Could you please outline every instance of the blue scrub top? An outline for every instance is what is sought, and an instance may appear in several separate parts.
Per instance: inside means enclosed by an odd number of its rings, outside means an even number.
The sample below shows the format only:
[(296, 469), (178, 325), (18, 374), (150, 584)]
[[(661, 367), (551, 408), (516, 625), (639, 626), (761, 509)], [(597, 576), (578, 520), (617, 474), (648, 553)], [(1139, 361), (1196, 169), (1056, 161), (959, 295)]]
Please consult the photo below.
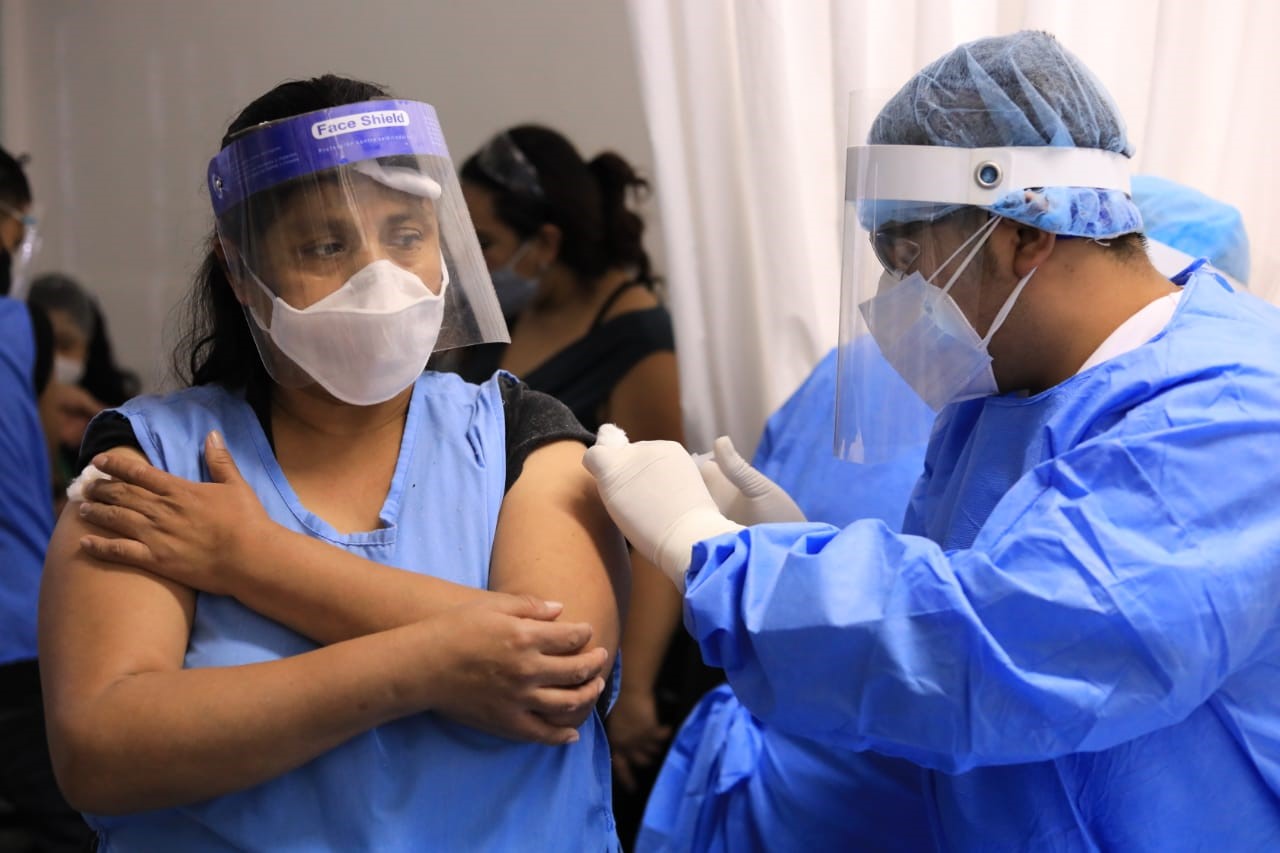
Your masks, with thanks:
[[(286, 774), (246, 790), (182, 807), (116, 817), (89, 816), (105, 851), (156, 850), (209, 851), (256, 850), (287, 851), (617, 850), (611, 808), (608, 750), (602, 724), (596, 713), (579, 729), (580, 741), (567, 747), (519, 743), (489, 735), (432, 714), (416, 714), (372, 729)], [(208, 480), (199, 450), (209, 429), (220, 428), (240, 470), (274, 522), (380, 563), (479, 588), (487, 587), (492, 542), (505, 489), (506, 447), (504, 412), (497, 377), (478, 387), (450, 374), (425, 373), (414, 387), (395, 473), (376, 530), (343, 535), (304, 507), (288, 482), (257, 419), (244, 398), (214, 386), (201, 386), (166, 397), (138, 398), (122, 408), (151, 463), (190, 480)], [(185, 660), (187, 668), (249, 664), (300, 654), (317, 647), (310, 640), (226, 597), (200, 594)]]
[(1280, 312), (1199, 270), (1180, 277), (1187, 290), (1171, 322), (1154, 340), (1030, 398), (994, 397), (951, 406), (937, 424), (902, 535), (871, 519), (840, 529), (818, 524), (758, 526), (697, 545), (686, 591), (686, 621), (709, 663), (724, 666), (735, 693), (767, 725), (844, 750), (874, 750), (931, 769), (924, 781), (931, 832), (942, 849), (1263, 849), (1280, 846), (1280, 519), (1274, 460), (1280, 445)]
[(36, 619), (39, 587), (44, 559), (53, 526), (53, 503), (48, 454), (39, 419), (34, 388), (35, 342), (28, 308), (24, 303), (0, 296), (0, 494), (0, 564), (5, 568), (0, 588), (0, 665), (36, 658)]

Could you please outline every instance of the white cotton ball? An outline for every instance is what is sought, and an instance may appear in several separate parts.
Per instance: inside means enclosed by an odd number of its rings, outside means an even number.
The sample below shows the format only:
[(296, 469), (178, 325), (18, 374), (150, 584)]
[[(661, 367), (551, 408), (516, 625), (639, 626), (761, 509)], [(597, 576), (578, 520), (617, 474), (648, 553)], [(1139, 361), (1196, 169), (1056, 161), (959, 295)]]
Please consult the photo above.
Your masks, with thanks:
[(629, 442), (625, 432), (615, 424), (605, 423), (598, 429), (596, 445), (603, 447), (609, 447), (626, 446)]
[(84, 490), (86, 486), (96, 480), (113, 479), (90, 463), (82, 472), (68, 487), (66, 493), (69, 501), (85, 501)]

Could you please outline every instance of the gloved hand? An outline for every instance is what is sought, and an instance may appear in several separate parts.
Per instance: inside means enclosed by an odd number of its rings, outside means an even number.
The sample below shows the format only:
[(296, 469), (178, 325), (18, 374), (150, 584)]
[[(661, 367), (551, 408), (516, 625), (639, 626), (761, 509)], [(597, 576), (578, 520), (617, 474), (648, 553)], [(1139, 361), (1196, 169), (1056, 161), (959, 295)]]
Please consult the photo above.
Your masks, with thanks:
[(649, 441), (630, 443), (621, 429), (607, 423), (599, 431), (596, 444), (585, 453), (584, 465), (597, 481), (598, 490), (607, 510), (623, 534), (639, 553), (663, 571), (679, 589), (683, 590), (685, 574), (690, 566), (693, 546), (700, 541), (743, 528), (722, 515), (707, 490), (692, 458), (680, 444), (669, 441)]
[(734, 447), (729, 436), (722, 436), (714, 442), (714, 455), (699, 464), (699, 473), (722, 514), (735, 522), (748, 526), (761, 523), (794, 522), (806, 521), (804, 514), (789, 495), (779, 486), (744, 460)]

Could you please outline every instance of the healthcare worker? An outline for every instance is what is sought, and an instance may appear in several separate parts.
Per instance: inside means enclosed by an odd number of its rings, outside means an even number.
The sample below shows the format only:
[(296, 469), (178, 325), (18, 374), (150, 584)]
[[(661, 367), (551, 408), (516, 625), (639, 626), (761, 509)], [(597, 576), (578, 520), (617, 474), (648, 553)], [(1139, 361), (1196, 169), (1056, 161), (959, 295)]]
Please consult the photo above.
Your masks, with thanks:
[[(682, 727), (662, 769), (646, 810), (637, 851), (668, 851), (857, 849), (864, 851), (933, 850), (919, 766), (869, 751), (844, 751), (764, 724), (744, 707), (727, 685), (704, 696)], [(794, 517), (761, 512), (757, 503), (754, 521), (809, 520), (843, 527), (861, 518), (877, 518), (899, 531), (911, 491), (923, 468), (926, 443), (906, 448), (888, 460), (868, 465), (834, 457), (829, 446), (835, 420), (838, 349), (833, 348), (767, 423), (749, 468), (721, 441), (723, 464), (736, 467), (738, 480), (756, 480), (776, 504), (778, 495), (759, 477), (764, 477), (794, 501)], [(1153, 265), (1171, 280), (1202, 257), (1244, 282), (1248, 275), (1248, 240), (1238, 210), (1175, 181), (1135, 174), (1132, 184)], [(713, 458), (699, 467), (722, 512), (733, 518), (743, 499)], [(918, 400), (913, 407), (917, 418), (931, 424), (934, 412)], [(1217, 224), (1206, 232), (1196, 227), (1200, 222)], [(882, 363), (882, 377), (892, 368)]]
[[(915, 436), (896, 420), (903, 409), (892, 382), (868, 383), (867, 335), (918, 399), (940, 412), (900, 535), (876, 519), (836, 527), (805, 522), (744, 527), (723, 516), (686, 453), (664, 443), (629, 444), (605, 432), (586, 460), (616, 521), (685, 591), (686, 623), (710, 663), (724, 666), (737, 697), (770, 727), (832, 746), (902, 758), (919, 766), (932, 841), (942, 849), (1264, 849), (1280, 843), (1280, 700), (1271, 682), (1280, 657), (1280, 529), (1271, 460), (1280, 431), (1280, 314), (1197, 264), (1169, 282), (1142, 252), (1141, 218), (1128, 193), (1126, 133), (1114, 105), (1088, 70), (1046, 33), (1020, 33), (961, 46), (920, 72), (878, 112), (864, 145), (850, 150), (838, 429), (845, 454), (862, 460), (889, 459)], [(837, 796), (827, 807), (836, 816), (848, 803)]]

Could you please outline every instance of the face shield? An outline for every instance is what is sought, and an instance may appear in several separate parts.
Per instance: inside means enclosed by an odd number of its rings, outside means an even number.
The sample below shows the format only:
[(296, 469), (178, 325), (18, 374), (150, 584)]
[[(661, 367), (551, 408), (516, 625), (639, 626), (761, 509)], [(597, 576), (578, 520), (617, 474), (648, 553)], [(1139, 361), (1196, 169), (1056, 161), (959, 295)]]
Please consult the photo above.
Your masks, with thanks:
[(42, 245), (38, 227), (39, 217), (34, 207), (25, 212), (0, 202), (0, 213), (16, 220), (22, 227), (22, 235), (13, 249), (9, 251), (9, 290), (7, 295), (18, 300), (25, 299), (31, 283), (32, 264)]
[(850, 146), (847, 150), (835, 454), (855, 462), (881, 462), (926, 443), (935, 413), (949, 403), (996, 393), (988, 345), (1029, 279), (993, 286), (994, 273), (986, 243), (1001, 220), (993, 211), (1037, 188), (1073, 185), (1128, 190), (1128, 160), (1119, 154), (1092, 149), (1041, 147), (983, 148), (861, 144), (874, 118), (873, 104), (855, 95), (851, 108)]
[(522, 152), (509, 133), (504, 132), (496, 135), (477, 152), (475, 160), (477, 166), (484, 175), (511, 193), (536, 201), (545, 201), (545, 196), (537, 170)]
[(258, 126), (237, 137), (211, 161), (208, 176), (218, 235), (228, 272), (267, 370), (275, 381), (289, 388), (318, 384), (336, 398), (358, 406), (385, 401), (413, 383), (433, 352), (479, 343), (508, 341), (507, 333), (434, 110), (424, 103), (388, 100), (345, 105)]

